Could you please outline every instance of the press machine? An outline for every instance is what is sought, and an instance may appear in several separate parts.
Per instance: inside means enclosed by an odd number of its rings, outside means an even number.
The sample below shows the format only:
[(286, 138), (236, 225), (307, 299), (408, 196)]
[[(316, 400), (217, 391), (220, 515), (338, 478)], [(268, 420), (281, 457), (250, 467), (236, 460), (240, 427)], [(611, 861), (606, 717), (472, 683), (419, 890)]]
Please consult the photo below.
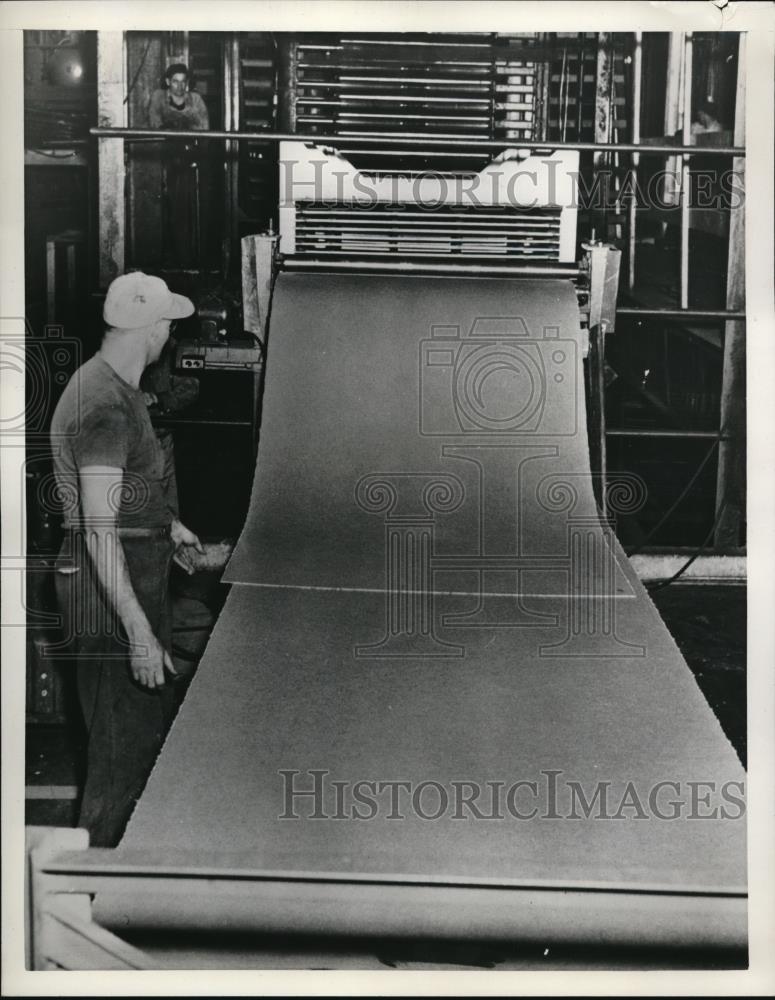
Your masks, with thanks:
[(420, 174), (362, 171), (333, 149), (304, 142), (280, 142), (279, 232), (247, 236), (242, 239), (242, 289), (245, 328), (264, 341), (268, 334), (273, 283), (278, 271), (337, 273), (341, 272), (530, 278), (568, 278), (576, 286), (584, 345), (590, 454), (599, 505), (605, 505), (605, 447), (603, 359), (605, 334), (614, 332), (621, 250), (593, 239), (583, 245), (577, 258), (578, 184), (579, 152), (566, 149), (529, 152), (508, 148), (476, 174)]

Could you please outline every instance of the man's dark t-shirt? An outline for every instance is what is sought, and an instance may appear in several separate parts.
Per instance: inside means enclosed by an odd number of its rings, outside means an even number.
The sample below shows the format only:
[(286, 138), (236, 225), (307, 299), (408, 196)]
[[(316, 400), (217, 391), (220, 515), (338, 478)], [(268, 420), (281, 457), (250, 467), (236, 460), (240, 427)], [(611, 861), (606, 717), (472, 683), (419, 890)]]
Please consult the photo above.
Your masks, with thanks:
[(167, 500), (166, 489), (169, 474), (148, 414), (143, 393), (126, 382), (97, 354), (77, 370), (60, 398), (52, 420), (51, 431), (54, 471), (60, 493), (64, 500), (64, 527), (74, 527), (81, 519), (79, 470), (89, 466), (108, 466), (124, 470), (123, 486), (119, 496), (112, 498), (118, 517), (118, 527), (156, 528), (171, 524), (172, 516)]

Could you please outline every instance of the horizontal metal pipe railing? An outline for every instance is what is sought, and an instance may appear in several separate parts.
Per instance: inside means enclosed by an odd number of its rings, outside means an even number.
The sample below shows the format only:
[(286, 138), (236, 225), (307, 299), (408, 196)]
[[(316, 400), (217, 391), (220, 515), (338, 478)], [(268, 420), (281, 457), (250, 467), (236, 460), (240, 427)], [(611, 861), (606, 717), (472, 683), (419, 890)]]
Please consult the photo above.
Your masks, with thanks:
[(642, 437), (688, 439), (707, 439), (730, 440), (730, 436), (720, 435), (718, 431), (667, 430), (643, 428), (624, 429), (606, 428), (606, 435), (614, 437)]
[(616, 307), (616, 316), (635, 316), (684, 319), (691, 320), (702, 320), (745, 321), (746, 313), (742, 311), (728, 310), (704, 310), (669, 308)]
[(353, 143), (377, 146), (383, 145), (394, 146), (408, 145), (446, 148), (473, 147), (479, 150), (500, 150), (510, 147), (524, 149), (553, 151), (564, 149), (584, 151), (634, 152), (670, 155), (679, 154), (696, 154), (718, 156), (746, 156), (745, 147), (701, 147), (690, 145), (576, 142), (554, 142), (504, 138), (496, 140), (487, 140), (469, 136), (442, 136), (432, 135), (415, 138), (374, 135), (357, 137), (357, 140), (339, 135), (312, 135), (293, 133), (228, 131), (218, 130), (177, 130), (137, 128), (93, 127), (89, 133), (99, 138), (147, 139), (208, 139), (226, 141), (272, 142), (291, 141), (336, 147)]

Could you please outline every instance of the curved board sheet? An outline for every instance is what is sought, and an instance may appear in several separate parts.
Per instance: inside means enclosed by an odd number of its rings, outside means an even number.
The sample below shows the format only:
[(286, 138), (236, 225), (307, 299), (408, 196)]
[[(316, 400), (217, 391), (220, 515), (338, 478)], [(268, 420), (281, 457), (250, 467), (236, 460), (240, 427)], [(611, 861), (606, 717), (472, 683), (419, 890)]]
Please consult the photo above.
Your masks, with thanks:
[[(577, 306), (570, 283), (281, 275), (275, 297), (258, 469), (247, 525), (228, 570), (231, 592), (194, 681), (122, 841), (121, 849), (213, 853), (224, 866), (303, 877), (533, 886), (654, 893), (643, 943), (657, 940), (675, 898), (691, 898), (696, 942), (714, 941), (718, 900), (746, 891), (744, 772), (673, 641), (612, 533), (595, 511), (587, 451)], [(639, 502), (637, 483), (623, 483), (616, 502), (622, 510)]]
[[(440, 565), (472, 569), (451, 581), (448, 576), (418, 584), (424, 589), (479, 588), (469, 574), (486, 572), (485, 587), (517, 593), (564, 593), (568, 587), (555, 568), (567, 553), (568, 517), (596, 519), (588, 457), (579, 320), (575, 289), (569, 281), (309, 275), (280, 274), (274, 292), (257, 470), (247, 522), (224, 579), (232, 583), (365, 590), (385, 590), (385, 520), (434, 519), (433, 546)], [(631, 597), (620, 574), (595, 584)]]

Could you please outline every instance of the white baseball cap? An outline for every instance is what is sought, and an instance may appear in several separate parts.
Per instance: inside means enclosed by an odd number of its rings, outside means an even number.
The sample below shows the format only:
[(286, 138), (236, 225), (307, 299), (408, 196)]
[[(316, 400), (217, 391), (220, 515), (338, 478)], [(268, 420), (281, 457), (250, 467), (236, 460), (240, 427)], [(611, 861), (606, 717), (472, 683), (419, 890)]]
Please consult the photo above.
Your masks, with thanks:
[(162, 319), (176, 319), (190, 316), (194, 311), (194, 305), (189, 298), (171, 292), (165, 282), (160, 278), (137, 271), (118, 276), (109, 286), (103, 309), (103, 318), (108, 325), (120, 329), (136, 329), (151, 326)]

